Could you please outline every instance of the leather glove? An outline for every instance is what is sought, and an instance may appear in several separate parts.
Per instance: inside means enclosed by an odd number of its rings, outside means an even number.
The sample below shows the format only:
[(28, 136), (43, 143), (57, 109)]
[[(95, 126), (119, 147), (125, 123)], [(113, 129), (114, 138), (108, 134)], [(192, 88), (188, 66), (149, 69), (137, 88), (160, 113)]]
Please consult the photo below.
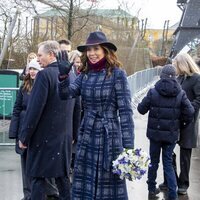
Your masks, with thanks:
[(74, 63), (72, 62), (71, 64), (68, 59), (68, 55), (66, 51), (61, 51), (60, 53), (59, 51), (56, 57), (58, 65), (60, 76), (64, 76), (68, 75)]

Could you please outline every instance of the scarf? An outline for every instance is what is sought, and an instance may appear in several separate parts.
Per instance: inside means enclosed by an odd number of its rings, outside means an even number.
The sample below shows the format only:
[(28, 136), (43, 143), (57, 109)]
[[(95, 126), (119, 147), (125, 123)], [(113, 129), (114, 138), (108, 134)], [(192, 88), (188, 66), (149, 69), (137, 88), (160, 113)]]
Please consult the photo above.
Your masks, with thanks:
[(96, 63), (91, 63), (88, 59), (87, 63), (88, 63), (89, 70), (96, 71), (102, 71), (100, 70), (105, 69), (106, 65), (105, 67), (106, 62), (106, 58), (104, 57)]

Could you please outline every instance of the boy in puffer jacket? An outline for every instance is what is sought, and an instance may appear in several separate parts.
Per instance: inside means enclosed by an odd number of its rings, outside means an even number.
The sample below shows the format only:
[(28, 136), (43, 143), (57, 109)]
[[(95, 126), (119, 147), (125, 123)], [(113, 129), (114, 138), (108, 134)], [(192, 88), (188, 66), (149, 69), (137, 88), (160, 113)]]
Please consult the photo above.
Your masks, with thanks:
[(159, 163), (160, 153), (162, 148), (162, 157), (164, 172), (168, 185), (168, 200), (177, 200), (177, 183), (175, 173), (172, 164), (172, 154), (175, 147), (177, 141), (179, 140), (180, 128), (181, 125), (185, 126), (191, 122), (193, 118), (194, 109), (187, 97), (185, 93), (181, 88), (180, 84), (176, 81), (176, 72), (175, 68), (171, 65), (165, 65), (161, 71), (160, 80), (156, 82), (155, 87), (150, 89), (147, 94), (139, 104), (137, 108), (139, 113), (144, 114), (149, 111), (147, 130), (147, 136), (150, 141), (150, 152), (151, 164), (148, 170), (148, 179), (147, 181), (149, 193), (149, 198), (154, 198), (160, 192), (159, 188), (156, 188), (156, 183), (157, 171)]

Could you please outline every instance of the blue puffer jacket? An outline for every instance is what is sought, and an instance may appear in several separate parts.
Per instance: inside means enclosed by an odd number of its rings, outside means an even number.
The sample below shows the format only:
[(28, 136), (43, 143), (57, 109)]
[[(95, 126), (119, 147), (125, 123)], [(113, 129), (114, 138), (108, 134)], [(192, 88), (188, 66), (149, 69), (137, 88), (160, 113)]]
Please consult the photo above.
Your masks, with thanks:
[(161, 79), (155, 84), (155, 88), (150, 89), (147, 94), (147, 96), (143, 98), (142, 102), (138, 105), (138, 109), (139, 113), (144, 114), (149, 111), (148, 123), (147, 132), (147, 137), (152, 140), (170, 143), (174, 143), (179, 140), (180, 132), (180, 125), (182, 124), (187, 125), (193, 118), (194, 109), (187, 97), (185, 93), (181, 88), (180, 84), (174, 79)]

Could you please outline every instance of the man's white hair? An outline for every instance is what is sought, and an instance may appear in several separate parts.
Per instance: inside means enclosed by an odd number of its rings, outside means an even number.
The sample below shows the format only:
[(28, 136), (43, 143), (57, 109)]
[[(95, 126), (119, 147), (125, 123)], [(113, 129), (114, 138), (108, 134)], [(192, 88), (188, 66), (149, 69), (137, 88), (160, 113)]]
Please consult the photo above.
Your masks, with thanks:
[(59, 43), (56, 41), (52, 40), (48, 40), (43, 42), (42, 42), (38, 44), (38, 48), (42, 46), (43, 47), (43, 51), (46, 53), (48, 53), (53, 52), (55, 56), (56, 56), (56, 55), (60, 50)]

